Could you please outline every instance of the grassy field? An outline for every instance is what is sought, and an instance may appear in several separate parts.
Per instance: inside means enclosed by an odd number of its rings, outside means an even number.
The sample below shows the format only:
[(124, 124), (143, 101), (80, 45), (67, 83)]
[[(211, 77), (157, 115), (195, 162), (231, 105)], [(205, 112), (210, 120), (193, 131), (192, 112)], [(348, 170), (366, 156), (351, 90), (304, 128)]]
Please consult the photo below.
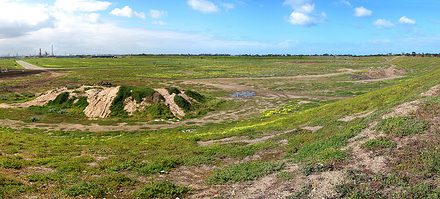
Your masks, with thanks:
[(0, 59), (0, 68), (3, 69), (13, 69), (22, 68), (20, 67), (15, 63), (15, 59)]
[[(403, 57), (389, 61), (382, 57), (352, 58), (314, 57), (296, 58), (186, 57), (130, 57), (113, 59), (35, 59), (27, 61), (46, 67), (67, 68), (64, 76), (35, 76), (1, 80), (2, 87), (16, 88), (13, 93), (23, 95), (32, 91), (17, 86), (47, 78), (51, 80), (35, 87), (42, 90), (62, 83), (79, 84), (102, 80), (95, 77), (108, 78), (119, 84), (150, 86), (185, 85), (207, 95), (223, 99), (229, 104), (212, 112), (219, 113), (261, 106), (262, 110), (235, 120), (197, 125), (186, 123), (173, 128), (152, 130), (100, 132), (48, 130), (37, 128), (12, 129), (6, 126), (0, 129), (0, 197), (8, 198), (33, 196), (40, 197), (115, 197), (122, 198), (219, 197), (229, 198), (253, 196), (251, 189), (263, 184), (257, 192), (267, 197), (282, 193), (281, 187), (289, 190), (286, 197), (295, 198), (329, 196), (339, 198), (439, 198), (440, 155), (437, 147), (440, 140), (437, 115), (440, 105), (440, 98), (437, 93), (427, 96), (420, 95), (440, 83), (440, 59)], [(370, 81), (355, 80), (352, 74), (271, 80), (258, 78), (337, 73), (342, 69), (364, 70), (391, 66), (406, 70), (405, 77)], [(256, 89), (258, 96), (248, 99), (230, 99), (229, 94), (235, 91), (224, 87), (211, 86), (221, 78), (228, 78), (231, 87)], [(20, 120), (29, 123), (28, 118), (36, 114), (32, 109), (0, 109), (0, 119)], [(87, 119), (76, 116), (61, 117), (42, 112), (44, 123), (91, 123)], [(383, 115), (393, 111), (395, 107), (410, 101), (417, 101), (417, 109), (414, 113), (384, 119)], [(361, 159), (366, 154), (386, 159), (383, 171), (358, 165), (367, 159)], [(17, 99), (11, 97), (10, 91), (2, 91), (4, 102), (12, 103), (32, 98)], [(367, 140), (356, 149), (356, 136), (364, 134)], [(181, 84), (187, 80), (196, 81), (201, 78), (206, 79), (199, 84)], [(340, 118), (368, 113), (364, 116), (345, 120)], [(367, 161), (368, 165), (380, 164), (375, 161)], [(325, 183), (337, 179), (343, 179), (335, 183)], [(328, 184), (330, 191), (321, 191)], [(303, 96), (299, 100), (289, 95)], [(318, 187), (316, 178), (324, 184)], [(116, 119), (107, 123), (123, 121)]]

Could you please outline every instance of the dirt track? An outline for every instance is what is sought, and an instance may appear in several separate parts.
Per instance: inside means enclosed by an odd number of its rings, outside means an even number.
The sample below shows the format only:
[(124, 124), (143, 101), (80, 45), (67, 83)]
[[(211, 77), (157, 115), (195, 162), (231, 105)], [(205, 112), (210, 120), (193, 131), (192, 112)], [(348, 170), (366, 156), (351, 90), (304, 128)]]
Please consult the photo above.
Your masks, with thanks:
[(17, 60), (16, 63), (23, 67), (24, 69), (31, 70), (47, 70), (47, 69), (42, 67), (31, 64), (27, 62), (21, 60)]

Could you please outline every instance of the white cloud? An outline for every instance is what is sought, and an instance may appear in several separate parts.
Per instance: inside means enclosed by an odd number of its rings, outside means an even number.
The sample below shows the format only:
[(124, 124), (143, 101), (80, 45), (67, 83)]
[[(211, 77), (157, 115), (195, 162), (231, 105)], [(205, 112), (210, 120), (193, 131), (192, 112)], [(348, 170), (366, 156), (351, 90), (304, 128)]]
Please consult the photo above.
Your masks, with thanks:
[(310, 26), (315, 25), (320, 23), (326, 18), (326, 14), (323, 12), (319, 13), (321, 14), (316, 13), (315, 9), (315, 5), (313, 1), (311, 0), (285, 0), (283, 4), (286, 5), (291, 6), (293, 10), (290, 15), (288, 21), (293, 25), (306, 26)]
[(211, 13), (218, 12), (219, 10), (218, 6), (212, 2), (207, 0), (188, 0), (187, 3), (191, 8), (197, 11), (199, 11), (203, 13)]
[(160, 19), (168, 14), (167, 13), (167, 12), (162, 10), (158, 10), (152, 9), (150, 10), (149, 11), (149, 15), (148, 13), (149, 17), (150, 17), (154, 19)]
[(313, 22), (313, 20), (307, 15), (303, 13), (299, 12), (297, 12), (293, 11), (290, 16), (289, 19), (290, 23), (294, 25), (301, 25), (303, 26), (314, 23)]
[(361, 6), (362, 7), (356, 7), (354, 10), (354, 15), (357, 17), (365, 17), (372, 16), (373, 13), (374, 12), (366, 8)]
[(413, 19), (409, 18), (405, 16), (403, 16), (399, 19), (399, 23), (406, 24), (414, 24), (417, 22)]
[(145, 14), (141, 12), (137, 12), (133, 10), (133, 9), (128, 6), (124, 6), (123, 8), (116, 8), (111, 11), (110, 14), (115, 16), (124, 17), (132, 18), (133, 17), (137, 17), (143, 19), (145, 19)]
[[(100, 20), (100, 12), (91, 12), (91, 10), (99, 11), (105, 8), (90, 8), (85, 9), (78, 7), (66, 13), (66, 9), (54, 4), (35, 4), (12, 0), (0, 0), (0, 55), (5, 55), (18, 53), (22, 55), (37, 54), (39, 47), (48, 50), (53, 43), (57, 54), (79, 54), (156, 53), (257, 53), (262, 51), (271, 52), (267, 49), (280, 49), (276, 43), (266, 43), (242, 40), (229, 40), (215, 37), (211, 35), (173, 31), (164, 31), (150, 30), (143, 28), (129, 28), (123, 27), (114, 22)], [(9, 33), (13, 29), (20, 29), (19, 34), (3, 36)], [(160, 20), (156, 20), (154, 24), (165, 24)], [(24, 25), (28, 26), (25, 30), (21, 30)]]
[(236, 8), (234, 7), (236, 7), (234, 3), (224, 3), (222, 4), (221, 4), (223, 8), (227, 11), (234, 9)]
[(111, 3), (106, 1), (88, 0), (56, 0), (54, 4), (54, 5), (57, 9), (62, 10), (68, 12), (78, 12), (76, 11), (83, 12), (92, 12), (103, 11), (107, 9), (111, 4)]
[(11, 37), (20, 35), (24, 34), (29, 31), (37, 29), (48, 24), (50, 17), (48, 9), (45, 5), (39, 4), (26, 4), (19, 1), (0, 0), (0, 38)]
[(394, 27), (394, 24), (391, 22), (385, 19), (379, 19), (374, 22), (374, 26), (378, 28), (390, 28)]

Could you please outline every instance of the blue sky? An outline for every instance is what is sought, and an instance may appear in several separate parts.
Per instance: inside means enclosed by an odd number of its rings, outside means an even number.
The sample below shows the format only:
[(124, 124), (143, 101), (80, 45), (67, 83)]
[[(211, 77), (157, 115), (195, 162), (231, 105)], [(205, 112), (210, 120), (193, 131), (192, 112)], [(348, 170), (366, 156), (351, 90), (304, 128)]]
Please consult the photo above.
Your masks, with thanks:
[(412, 52), (439, 52), (440, 36), (440, 3), (436, 0), (314, 0), (124, 0), (115, 1), (108, 0), (0, 0), (0, 55), (15, 54), (33, 54), (40, 48), (46, 49), (53, 43), (58, 54), (148, 53), (212, 53), (249, 54), (285, 53), (294, 54), (320, 54), (324, 53), (347, 54), (366, 54)]

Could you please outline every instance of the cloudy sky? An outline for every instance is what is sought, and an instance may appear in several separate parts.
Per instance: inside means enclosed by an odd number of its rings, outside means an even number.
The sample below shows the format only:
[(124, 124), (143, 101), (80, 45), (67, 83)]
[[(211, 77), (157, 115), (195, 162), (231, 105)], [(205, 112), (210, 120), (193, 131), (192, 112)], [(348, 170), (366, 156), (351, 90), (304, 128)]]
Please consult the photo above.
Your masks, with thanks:
[(23, 55), (36, 54), (39, 48), (49, 51), (53, 43), (56, 54), (159, 53), (203, 53), (258, 54), (275, 53), (306, 54), (337, 53), (363, 54), (413, 52), (440, 52), (440, 2), (435, 0), (220, 0), (0, 0), (0, 55)]

